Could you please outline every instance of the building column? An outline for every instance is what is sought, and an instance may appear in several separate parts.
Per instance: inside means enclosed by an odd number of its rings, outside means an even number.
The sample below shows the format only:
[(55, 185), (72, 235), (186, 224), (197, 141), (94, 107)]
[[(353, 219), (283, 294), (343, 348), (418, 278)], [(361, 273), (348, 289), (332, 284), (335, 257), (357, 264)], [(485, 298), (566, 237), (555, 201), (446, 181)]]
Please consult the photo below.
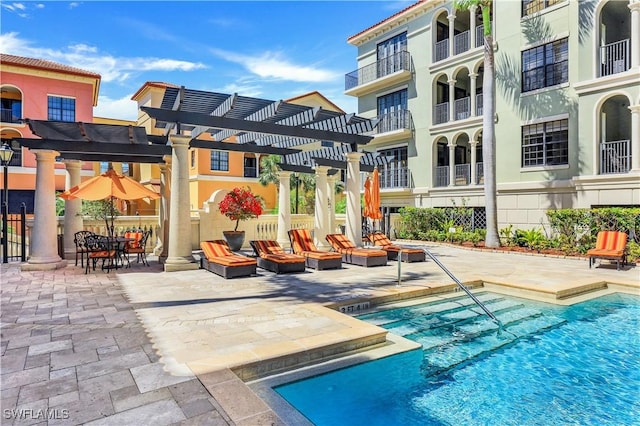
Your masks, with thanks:
[(472, 140), (470, 143), (471, 150), (470, 161), (471, 161), (470, 168), (470, 175), (471, 173), (470, 179), (471, 185), (475, 185), (478, 183), (477, 176), (477, 169), (476, 165), (477, 161), (477, 153), (476, 153), (478, 142), (477, 140)]
[(291, 228), (291, 212), (290, 189), (290, 182), (291, 172), (289, 171), (279, 170), (278, 212), (277, 242), (283, 247), (290, 247), (290, 241), (288, 236), (288, 232)]
[(640, 67), (640, 0), (630, 0), (628, 6), (631, 11), (631, 37), (630, 41), (631, 45), (630, 47), (631, 51), (631, 65), (630, 63), (631, 68), (635, 68)]
[(469, 74), (470, 82), (470, 92), (471, 90), (470, 99), (470, 107), (471, 109), (470, 114), (472, 117), (477, 116), (476, 94), (477, 86), (477, 81), (478, 73), (471, 73)]
[(455, 150), (456, 144), (454, 143), (450, 143), (448, 144), (449, 152), (449, 186), (455, 186)]
[(470, 49), (474, 49), (476, 46), (476, 14), (477, 6), (473, 5), (469, 7), (470, 21)]
[(172, 148), (171, 173), (171, 189), (168, 246), (168, 255), (164, 264), (164, 270), (168, 272), (198, 269), (198, 265), (192, 255), (190, 204), (189, 173), (188, 148), (191, 136), (170, 135), (169, 140)]
[(345, 154), (347, 161), (346, 194), (346, 236), (357, 246), (362, 246), (362, 216), (360, 194), (360, 159), (363, 154), (359, 152), (350, 152)]
[[(78, 198), (75, 199), (65, 200), (64, 231), (64, 255), (65, 259), (76, 259), (75, 234), (83, 229), (83, 218), (81, 214), (82, 206), (82, 200)], [(66, 168), (66, 178), (65, 189), (67, 190), (81, 183), (81, 170), (82, 162), (79, 160), (63, 160)]]
[(448, 80), (449, 88), (449, 122), (456, 120), (455, 115), (455, 86), (456, 80), (454, 79), (450, 79), (452, 80)]
[(337, 179), (337, 174), (332, 175), (328, 175), (327, 180), (327, 189), (329, 201), (328, 203), (329, 215), (329, 227), (330, 233), (336, 233), (335, 206), (335, 186)]
[(172, 174), (171, 159), (171, 155), (165, 155), (163, 158), (166, 164), (164, 180), (164, 189), (162, 191), (162, 202), (164, 206), (164, 215), (162, 235), (163, 235), (162, 248), (159, 258), (160, 262), (164, 264), (168, 255), (169, 227), (171, 212), (170, 204), (171, 200), (171, 178)]
[(165, 223), (167, 216), (168, 206), (167, 204), (169, 200), (166, 193), (168, 185), (167, 179), (168, 175), (168, 167), (166, 163), (158, 164), (160, 171), (160, 193), (161, 197), (158, 206), (158, 229), (156, 237), (156, 244), (152, 252), (160, 258), (160, 257), (165, 245), (165, 232), (166, 228)]
[(314, 167), (316, 184), (315, 193), (315, 215), (314, 222), (315, 226), (314, 241), (317, 247), (322, 248), (328, 248), (329, 246), (326, 240), (326, 235), (330, 233), (329, 220), (329, 212), (328, 205), (329, 197), (327, 192), (328, 186), (327, 173), (330, 167), (317, 165)]
[(640, 173), (640, 104), (638, 105), (630, 106), (629, 108), (631, 111), (631, 157), (632, 155), (631, 164), (631, 171)]
[(455, 25), (455, 21), (456, 17), (453, 13), (447, 16), (449, 23), (448, 31), (449, 29), (449, 57), (454, 56), (455, 53), (454, 48), (455, 44), (454, 41), (455, 31), (454, 33)]
[(34, 224), (31, 234), (30, 246), (31, 254), (27, 262), (21, 265), (21, 269), (25, 271), (40, 270), (52, 270), (66, 267), (67, 261), (61, 259), (57, 252), (57, 218), (55, 208), (56, 201), (55, 192), (55, 158), (60, 153), (50, 150), (36, 150), (32, 150), (36, 157), (36, 180), (34, 214)]

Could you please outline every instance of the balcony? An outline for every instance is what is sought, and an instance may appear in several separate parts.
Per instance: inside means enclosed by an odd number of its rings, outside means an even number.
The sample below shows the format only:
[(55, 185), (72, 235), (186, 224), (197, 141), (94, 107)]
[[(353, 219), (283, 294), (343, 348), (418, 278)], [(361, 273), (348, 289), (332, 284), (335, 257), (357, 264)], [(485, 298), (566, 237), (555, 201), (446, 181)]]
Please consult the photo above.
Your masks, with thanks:
[(449, 121), (449, 102), (446, 102), (435, 105), (433, 112), (433, 125), (444, 123)]
[(396, 167), (394, 168), (385, 168), (381, 171), (379, 176), (381, 189), (402, 189), (410, 187), (410, 170), (406, 167)]
[(1, 116), (0, 120), (4, 123), (14, 123), (16, 124), (21, 123), (21, 103), (14, 103), (14, 106), (11, 108), (1, 108), (0, 112)]
[(402, 51), (379, 60), (374, 63), (358, 69), (345, 75), (345, 94), (353, 96), (361, 96), (391, 85), (410, 80), (412, 75), (411, 57), (408, 51)]
[(600, 47), (600, 76), (602, 77), (627, 71), (630, 67), (630, 59), (629, 40), (627, 39), (605, 45)]
[(602, 142), (600, 145), (600, 174), (616, 174), (627, 173), (630, 171), (631, 159), (631, 149), (630, 140), (620, 140), (618, 141), (612, 141)]
[(244, 169), (244, 177), (246, 177), (253, 178), (258, 177), (258, 172), (257, 167), (245, 166)]
[[(483, 162), (477, 162), (476, 167), (475, 180), (471, 181), (471, 164), (468, 163), (455, 165), (454, 172), (454, 186), (467, 186), (477, 184), (484, 184), (483, 166)], [(449, 186), (450, 183), (449, 166), (435, 166), (434, 187), (444, 187)]]
[(379, 123), (372, 134), (376, 138), (372, 142), (376, 143), (385, 142), (396, 140), (406, 139), (412, 136), (413, 128), (413, 122), (410, 110), (400, 110), (393, 112), (378, 116)]
[(470, 31), (465, 31), (455, 35), (454, 38), (454, 56), (465, 52), (470, 49)]
[(470, 117), (471, 115), (470, 97), (463, 98), (454, 100), (454, 113), (456, 120), (462, 120)]

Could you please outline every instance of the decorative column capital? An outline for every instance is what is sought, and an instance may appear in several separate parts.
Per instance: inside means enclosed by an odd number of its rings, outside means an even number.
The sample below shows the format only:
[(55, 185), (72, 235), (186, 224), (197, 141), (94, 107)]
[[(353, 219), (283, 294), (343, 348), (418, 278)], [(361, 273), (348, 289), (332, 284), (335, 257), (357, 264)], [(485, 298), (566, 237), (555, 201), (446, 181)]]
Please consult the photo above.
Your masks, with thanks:
[(291, 171), (283, 170), (279, 170), (278, 173), (279, 178), (282, 179), (290, 179), (292, 173)]
[(169, 135), (169, 141), (172, 147), (183, 146), (187, 148), (192, 138), (191, 136), (179, 135)]
[[(631, 105), (627, 108), (631, 111), (632, 114), (639, 114), (640, 112), (640, 104), (636, 105)], [(639, 4), (640, 6), (640, 3), (638, 3)]]
[(477, 146), (479, 143), (479, 141), (477, 140), (471, 140), (470, 143), (471, 146)]
[(327, 175), (328, 172), (330, 168), (329, 166), (317, 165), (313, 167), (317, 175)]
[(452, 22), (455, 21), (456, 17), (455, 13), (452, 13), (448, 15), (447, 18), (450, 21), (448, 22)]
[(163, 157), (162, 157), (164, 161), (167, 166), (170, 166), (172, 160), (172, 156), (170, 155), (163, 155)]
[(362, 152), (348, 152), (343, 154), (346, 157), (347, 161), (359, 161), (363, 154)]
[(469, 73), (469, 78), (475, 80), (479, 75), (479, 73), (474, 72), (470, 72), (472, 73)]
[(450, 85), (448, 86), (454, 86), (457, 81), (456, 79), (450, 79), (446, 82)]
[(82, 160), (69, 159), (65, 159), (61, 162), (66, 165), (65, 166), (66, 169), (77, 169), (81, 168), (82, 162)]

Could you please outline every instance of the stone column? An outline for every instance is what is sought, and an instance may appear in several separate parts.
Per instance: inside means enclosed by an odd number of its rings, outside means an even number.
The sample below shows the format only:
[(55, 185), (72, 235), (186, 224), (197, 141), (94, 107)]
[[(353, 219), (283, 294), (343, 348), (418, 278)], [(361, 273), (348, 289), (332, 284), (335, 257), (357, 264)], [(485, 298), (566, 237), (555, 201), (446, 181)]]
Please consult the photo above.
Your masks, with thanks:
[(454, 143), (450, 143), (448, 144), (449, 150), (449, 186), (455, 186), (455, 150), (456, 144)]
[[(75, 264), (76, 252), (74, 237), (76, 232), (83, 230), (83, 219), (81, 214), (82, 200), (78, 198), (65, 201), (64, 230), (64, 255), (65, 259), (73, 259)], [(67, 190), (81, 183), (81, 168), (82, 162), (79, 160), (63, 160), (66, 168), (66, 178), (65, 189)]]
[(191, 137), (180, 135), (170, 135), (169, 139), (172, 149), (171, 191), (168, 248), (168, 256), (164, 264), (164, 268), (166, 272), (198, 269), (198, 265), (192, 255), (190, 204), (189, 174), (188, 148)]
[(165, 168), (164, 172), (161, 176), (161, 192), (162, 196), (161, 201), (161, 206), (164, 210), (164, 213), (162, 223), (162, 230), (160, 234), (163, 238), (161, 242), (161, 251), (159, 255), (159, 261), (163, 264), (168, 256), (169, 227), (170, 213), (171, 187), (171, 156), (165, 155), (163, 158), (165, 162)]
[(631, 111), (631, 157), (632, 155), (631, 164), (631, 171), (640, 173), (640, 103), (639, 105), (635, 105), (628, 107)]
[(330, 233), (329, 222), (329, 211), (328, 207), (329, 197), (327, 191), (328, 187), (327, 182), (327, 174), (329, 167), (316, 165), (315, 170), (316, 185), (315, 194), (315, 226), (314, 241), (317, 247), (322, 248), (328, 248), (329, 246), (326, 240), (326, 235)]
[(470, 49), (474, 49), (476, 46), (476, 14), (477, 6), (473, 5), (469, 7), (470, 25)]
[(335, 207), (335, 185), (337, 181), (337, 174), (332, 175), (328, 175), (327, 180), (327, 188), (329, 200), (328, 206), (329, 212), (329, 229), (332, 234), (336, 232)]
[(449, 22), (449, 57), (453, 56), (455, 54), (454, 47), (455, 45), (454, 40), (455, 32), (454, 34), (456, 16), (453, 14), (449, 14), (447, 18)]
[(362, 246), (362, 218), (360, 194), (360, 159), (363, 154), (359, 152), (350, 152), (345, 154), (347, 161), (346, 194), (346, 236), (357, 246)]
[(470, 116), (477, 116), (476, 94), (477, 86), (477, 81), (478, 73), (469, 73), (470, 83), (470, 109), (471, 107)]
[(277, 242), (283, 247), (290, 247), (290, 241), (288, 236), (288, 232), (291, 228), (291, 212), (290, 189), (290, 182), (291, 172), (282, 170), (279, 171), (278, 212)]
[(455, 86), (456, 80), (454, 79), (450, 79), (452, 80), (448, 80), (449, 88), (449, 120), (450, 122), (455, 120), (456, 119), (455, 114)]
[(470, 160), (471, 161), (470, 168), (470, 181), (472, 185), (476, 185), (478, 183), (477, 178), (477, 169), (476, 165), (477, 161), (477, 155), (476, 151), (478, 143), (477, 139), (470, 142), (471, 149), (471, 153)]
[(631, 42), (630, 50), (631, 60), (630, 64), (631, 68), (635, 68), (640, 67), (640, 0), (630, 0), (628, 6), (631, 11), (631, 35), (630, 44)]
[(21, 269), (26, 271), (37, 270), (51, 270), (66, 267), (67, 261), (61, 259), (57, 252), (57, 218), (55, 210), (55, 158), (60, 153), (50, 150), (32, 150), (36, 157), (36, 181), (34, 215), (34, 224), (31, 235), (30, 246), (31, 254), (27, 262), (21, 265)]

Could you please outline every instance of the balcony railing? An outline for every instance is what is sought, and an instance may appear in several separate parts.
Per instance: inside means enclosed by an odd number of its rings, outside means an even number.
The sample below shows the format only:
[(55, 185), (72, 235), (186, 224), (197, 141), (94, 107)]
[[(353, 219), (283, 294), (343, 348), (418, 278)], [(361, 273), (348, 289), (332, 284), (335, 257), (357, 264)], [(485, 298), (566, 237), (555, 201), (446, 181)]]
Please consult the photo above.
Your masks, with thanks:
[(253, 178), (258, 177), (257, 171), (257, 167), (253, 167), (245, 166), (244, 169), (244, 177), (249, 177)]
[(445, 39), (443, 40), (435, 43), (434, 50), (434, 57), (433, 61), (435, 62), (446, 59), (449, 55), (449, 39)]
[(455, 165), (455, 186), (464, 186), (469, 185), (470, 181), (470, 164), (459, 164)]
[(374, 63), (358, 69), (345, 75), (345, 90), (348, 90), (394, 73), (398, 71), (411, 71), (411, 60), (409, 51), (402, 51), (384, 58), (380, 59)]
[(476, 165), (476, 179), (475, 183), (479, 184), (483, 184), (484, 182), (483, 163), (481, 162), (477, 162)]
[(483, 94), (480, 94), (476, 95), (476, 116), (482, 116), (483, 114)]
[(467, 97), (463, 98), (454, 100), (454, 115), (456, 120), (460, 120), (465, 119), (470, 117), (471, 113), (470, 103), (471, 97)]
[(408, 129), (413, 129), (413, 123), (410, 111), (408, 110), (401, 110), (378, 116), (379, 122), (375, 130), (375, 134), (379, 134), (394, 131)]
[(605, 45), (600, 47), (601, 76), (607, 76), (627, 71), (630, 67), (629, 40), (627, 39)]
[(380, 189), (405, 188), (410, 188), (410, 183), (409, 179), (410, 175), (408, 167), (396, 167), (394, 168), (384, 168), (380, 173)]
[(612, 141), (602, 142), (600, 145), (600, 174), (609, 174), (626, 173), (630, 171), (631, 159), (631, 149), (630, 140), (620, 140), (618, 141)]
[(479, 47), (484, 45), (484, 25), (480, 25), (475, 28), (476, 34), (475, 47)]
[(449, 166), (437, 166), (435, 169), (434, 183), (434, 187), (444, 187), (449, 185)]
[(433, 124), (439, 124), (444, 123), (449, 121), (449, 102), (445, 102), (440, 104), (435, 105), (433, 112)]
[(460, 54), (470, 49), (470, 31), (467, 30), (454, 36), (454, 55)]
[(20, 121), (22, 117), (19, 115), (14, 114), (13, 110), (9, 108), (1, 108), (0, 113), (1, 115), (0, 120), (5, 123), (20, 123)]

